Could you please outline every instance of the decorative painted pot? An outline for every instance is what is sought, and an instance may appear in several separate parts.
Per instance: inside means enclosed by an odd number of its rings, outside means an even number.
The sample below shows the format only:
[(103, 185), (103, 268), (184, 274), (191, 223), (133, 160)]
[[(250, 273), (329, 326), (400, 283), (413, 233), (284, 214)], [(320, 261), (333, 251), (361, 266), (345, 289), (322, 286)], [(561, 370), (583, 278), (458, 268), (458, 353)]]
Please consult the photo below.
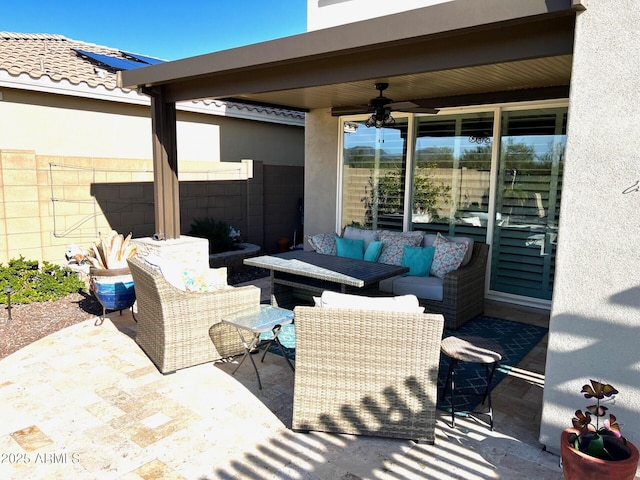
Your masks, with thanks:
[(640, 456), (638, 449), (631, 442), (627, 441), (627, 446), (631, 453), (630, 457), (624, 460), (610, 461), (612, 460), (605, 460), (590, 456), (574, 448), (570, 442), (570, 438), (573, 434), (577, 434), (578, 430), (574, 428), (569, 428), (562, 431), (560, 442), (563, 473), (566, 480), (602, 480), (606, 479), (627, 480), (633, 480), (635, 476)]
[(90, 271), (92, 291), (105, 310), (122, 310), (131, 307), (134, 303), (136, 299), (133, 281), (129, 268), (115, 269), (99, 269), (91, 268)]

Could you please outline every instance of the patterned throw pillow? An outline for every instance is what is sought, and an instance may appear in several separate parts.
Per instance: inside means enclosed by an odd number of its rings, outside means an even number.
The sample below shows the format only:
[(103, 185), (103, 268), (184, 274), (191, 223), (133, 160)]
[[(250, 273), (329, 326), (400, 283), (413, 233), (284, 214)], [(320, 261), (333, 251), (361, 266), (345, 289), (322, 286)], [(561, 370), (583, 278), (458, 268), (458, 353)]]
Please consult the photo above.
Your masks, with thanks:
[(421, 245), (423, 238), (422, 232), (395, 232), (383, 231), (379, 233), (380, 240), (383, 244), (381, 253), (378, 261), (381, 263), (400, 266), (402, 262), (404, 250), (404, 246), (417, 246)]
[(443, 279), (446, 274), (459, 268), (466, 253), (468, 248), (468, 243), (456, 243), (450, 241), (439, 233), (434, 243), (435, 253), (430, 271), (430, 275)]
[(204, 269), (200, 270), (186, 269), (182, 271), (184, 286), (184, 290), (192, 292), (211, 292), (229, 288), (227, 281), (227, 267), (219, 267), (221, 268)]
[(313, 249), (318, 253), (328, 255), (337, 255), (336, 244), (336, 233), (332, 232), (328, 233), (318, 234), (311, 237), (308, 240)]

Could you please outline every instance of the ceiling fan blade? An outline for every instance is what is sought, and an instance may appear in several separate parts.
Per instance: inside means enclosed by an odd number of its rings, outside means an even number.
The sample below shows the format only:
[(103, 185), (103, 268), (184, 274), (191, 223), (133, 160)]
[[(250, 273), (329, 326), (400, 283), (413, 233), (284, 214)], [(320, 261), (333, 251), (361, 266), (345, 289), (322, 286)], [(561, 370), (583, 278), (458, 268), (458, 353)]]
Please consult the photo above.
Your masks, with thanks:
[(439, 110), (438, 108), (428, 107), (421, 107), (419, 106), (417, 107), (406, 109), (401, 110), (408, 113), (419, 113), (432, 114), (436, 114), (440, 111)]
[(414, 108), (420, 106), (410, 101), (403, 101), (401, 102), (392, 102), (387, 104), (386, 107), (392, 110), (397, 111), (403, 111), (407, 109)]
[(387, 105), (392, 111), (397, 111), (411, 113), (424, 113), (435, 114), (439, 112), (439, 109), (429, 106), (423, 106), (415, 103), (411, 101), (406, 101), (402, 102), (394, 102)]
[(370, 108), (365, 105), (360, 105), (358, 106), (348, 106), (332, 107), (331, 112), (332, 116), (353, 115), (357, 114), (370, 113)]

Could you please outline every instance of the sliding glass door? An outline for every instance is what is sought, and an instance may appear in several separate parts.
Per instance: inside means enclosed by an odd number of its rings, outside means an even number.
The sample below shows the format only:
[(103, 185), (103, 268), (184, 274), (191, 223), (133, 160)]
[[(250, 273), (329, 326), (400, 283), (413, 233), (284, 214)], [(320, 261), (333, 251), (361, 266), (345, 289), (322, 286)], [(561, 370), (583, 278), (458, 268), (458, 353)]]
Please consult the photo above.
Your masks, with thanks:
[(411, 229), (433, 233), (440, 232), (446, 235), (460, 235), (469, 236), (480, 242), (486, 242), (489, 208), (490, 177), (493, 139), (493, 112), (483, 112), (479, 113), (422, 117), (417, 119), (413, 177)]
[(490, 270), (487, 283), (493, 297), (519, 296), (550, 301), (552, 294), (561, 192), (567, 108), (563, 106), (555, 108), (524, 107), (492, 108), (482, 111), (397, 118), (394, 126), (380, 129), (366, 127), (363, 120), (344, 120), (341, 219), (343, 225), (359, 225), (367, 228), (399, 230), (405, 229), (470, 237), (491, 244)]
[(496, 194), (496, 221), (492, 239), (491, 290), (549, 300), (552, 294), (561, 192), (567, 114), (565, 108), (502, 112), (501, 143)]

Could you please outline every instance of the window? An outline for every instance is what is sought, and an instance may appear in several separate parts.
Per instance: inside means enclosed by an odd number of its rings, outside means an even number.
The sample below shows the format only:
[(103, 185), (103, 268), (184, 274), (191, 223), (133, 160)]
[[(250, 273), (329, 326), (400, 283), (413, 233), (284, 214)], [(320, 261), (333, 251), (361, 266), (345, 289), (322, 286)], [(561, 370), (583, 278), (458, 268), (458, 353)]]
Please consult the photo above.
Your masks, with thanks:
[(357, 225), (369, 228), (402, 230), (404, 213), (404, 197), (407, 160), (407, 136), (408, 126), (406, 118), (395, 118), (395, 125), (391, 128), (368, 128), (362, 122), (349, 122), (344, 134), (343, 168), (342, 225)]

